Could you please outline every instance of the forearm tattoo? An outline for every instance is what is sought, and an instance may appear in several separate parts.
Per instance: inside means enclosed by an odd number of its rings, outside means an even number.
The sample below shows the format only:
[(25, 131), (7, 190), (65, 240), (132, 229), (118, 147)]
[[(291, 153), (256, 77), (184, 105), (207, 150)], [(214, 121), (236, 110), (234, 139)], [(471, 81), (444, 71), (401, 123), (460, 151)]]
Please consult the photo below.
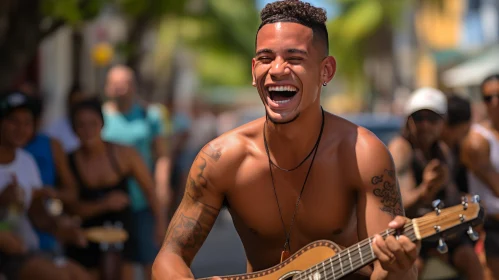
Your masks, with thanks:
[(179, 255), (189, 265), (207, 237), (218, 215), (220, 210), (203, 202), (203, 198), (207, 192), (208, 182), (205, 176), (205, 172), (208, 162), (215, 162), (219, 160), (222, 153), (208, 145), (202, 151), (196, 158), (189, 174), (184, 197), (179, 207), (170, 224), (165, 237), (164, 249)]
[(374, 195), (381, 199), (382, 207), (380, 207), (381, 210), (389, 214), (393, 217), (399, 215), (404, 216), (404, 210), (402, 204), (400, 189), (396, 180), (395, 171), (393, 170), (387, 170), (385, 169), (384, 173), (371, 178), (371, 183), (376, 187), (373, 191)]

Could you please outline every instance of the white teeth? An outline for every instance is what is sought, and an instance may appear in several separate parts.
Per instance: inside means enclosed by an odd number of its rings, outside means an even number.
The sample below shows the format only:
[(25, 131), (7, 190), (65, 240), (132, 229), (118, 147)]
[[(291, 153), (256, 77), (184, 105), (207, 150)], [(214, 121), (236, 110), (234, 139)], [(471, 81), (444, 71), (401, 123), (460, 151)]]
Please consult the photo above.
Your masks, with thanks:
[(274, 102), (278, 104), (283, 104), (287, 103), (292, 99), (286, 99), (288, 100), (274, 101)]
[(287, 85), (288, 86), (272, 86), (268, 87), (268, 91), (297, 91), (297, 89), (296, 87)]

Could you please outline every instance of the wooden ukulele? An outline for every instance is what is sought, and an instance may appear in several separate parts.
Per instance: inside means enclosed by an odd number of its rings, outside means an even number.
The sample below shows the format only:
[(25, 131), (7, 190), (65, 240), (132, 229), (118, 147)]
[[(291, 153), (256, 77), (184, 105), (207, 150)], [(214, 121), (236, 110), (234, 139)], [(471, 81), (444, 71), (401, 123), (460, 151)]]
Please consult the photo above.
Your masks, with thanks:
[[(371, 246), (374, 237), (370, 237), (343, 250), (333, 242), (326, 240), (321, 240), (310, 243), (281, 263), (268, 269), (252, 273), (227, 276), (221, 276), (225, 280), (241, 280), (246, 279), (269, 280), (327, 280), (340, 279), (357, 271), (377, 260)], [(382, 237), (404, 235), (414, 242), (418, 240), (438, 240), (437, 250), (441, 253), (447, 253), (447, 246), (444, 240), (447, 235), (466, 230), (467, 233), (472, 240), (478, 240), (478, 234), (471, 228), (482, 223), (484, 216), (484, 211), (479, 202), (479, 195), (474, 195), (469, 203), (467, 197), (462, 197), (462, 204), (442, 209), (443, 203), (439, 200), (434, 201), (432, 205), (435, 211), (418, 218), (408, 220), (402, 231), (388, 229), (381, 234)], [(211, 278), (202, 278), (201, 280), (207, 280)]]

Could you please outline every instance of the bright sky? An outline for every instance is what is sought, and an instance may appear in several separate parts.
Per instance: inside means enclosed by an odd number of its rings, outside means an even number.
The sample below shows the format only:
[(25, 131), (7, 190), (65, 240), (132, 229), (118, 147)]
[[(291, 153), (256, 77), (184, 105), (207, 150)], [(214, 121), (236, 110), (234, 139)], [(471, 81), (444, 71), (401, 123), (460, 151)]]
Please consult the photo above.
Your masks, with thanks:
[[(330, 3), (334, 1), (328, 0), (303, 0), (313, 5), (319, 7), (326, 9), (327, 15), (328, 15), (328, 19), (330, 19), (336, 14), (337, 10), (334, 4)], [(257, 0), (257, 7), (260, 11), (267, 3), (273, 2), (276, 0)]]

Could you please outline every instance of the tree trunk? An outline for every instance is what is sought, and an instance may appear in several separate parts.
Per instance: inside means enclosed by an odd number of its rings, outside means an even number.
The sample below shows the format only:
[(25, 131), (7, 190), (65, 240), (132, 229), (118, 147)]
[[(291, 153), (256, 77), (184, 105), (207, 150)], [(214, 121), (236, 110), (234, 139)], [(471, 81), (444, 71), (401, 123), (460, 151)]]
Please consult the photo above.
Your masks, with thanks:
[(72, 39), (72, 58), (73, 62), (72, 66), (73, 80), (73, 84), (80, 84), (81, 66), (81, 59), (83, 43), (83, 37), (82, 33), (80, 29), (75, 28), (74, 30), (73, 28)]
[(6, 25), (4, 37), (3, 35), (4, 40), (0, 42), (0, 78), (0, 89), (11, 87), (14, 79), (34, 56), (38, 49), (39, 44), (44, 37), (56, 30), (63, 25), (63, 22), (54, 22), (47, 30), (41, 30), (40, 26), (42, 18), (40, 14), (40, 1), (36, 0), (19, 0), (10, 6), (11, 10), (6, 14), (8, 17), (3, 19)]

